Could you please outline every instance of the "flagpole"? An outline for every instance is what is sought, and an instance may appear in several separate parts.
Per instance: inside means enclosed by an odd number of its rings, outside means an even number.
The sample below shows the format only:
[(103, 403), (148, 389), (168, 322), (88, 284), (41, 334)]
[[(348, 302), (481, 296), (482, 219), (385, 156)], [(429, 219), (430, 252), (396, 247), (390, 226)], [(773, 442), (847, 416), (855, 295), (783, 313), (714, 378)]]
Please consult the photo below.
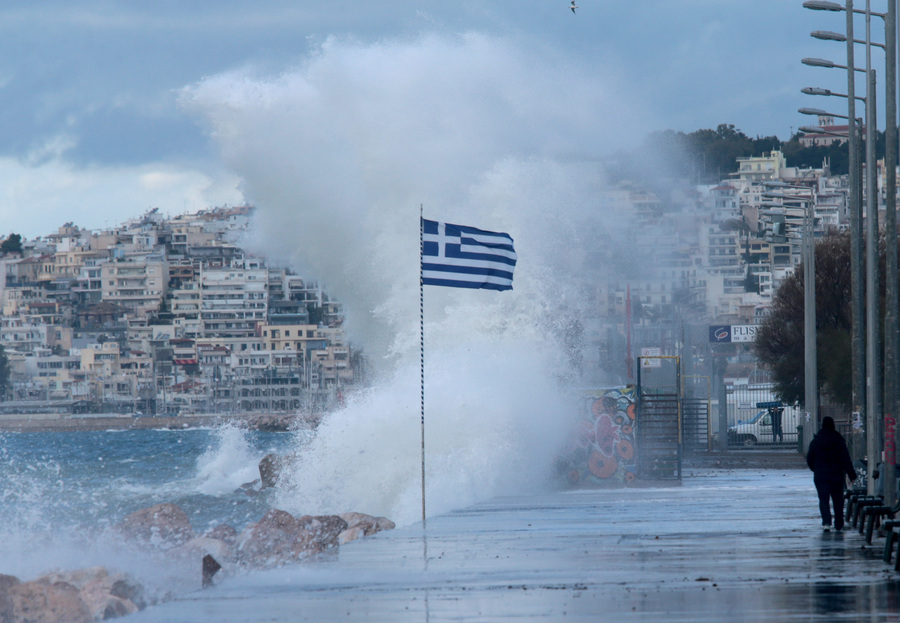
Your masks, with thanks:
[(426, 519), (425, 476), (425, 400), (424, 377), (424, 295), (423, 272), (423, 252), (424, 244), (423, 239), (424, 235), (423, 206), (424, 205), (420, 204), (420, 320), (420, 400), (421, 456), (421, 488), (422, 516), (423, 528), (425, 527)]

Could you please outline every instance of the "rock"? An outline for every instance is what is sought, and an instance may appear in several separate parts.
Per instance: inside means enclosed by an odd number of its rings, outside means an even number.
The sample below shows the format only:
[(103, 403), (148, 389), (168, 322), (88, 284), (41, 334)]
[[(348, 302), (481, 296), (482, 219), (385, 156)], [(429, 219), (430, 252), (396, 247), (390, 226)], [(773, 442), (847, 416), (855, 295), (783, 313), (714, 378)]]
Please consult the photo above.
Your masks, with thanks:
[(237, 555), (241, 562), (257, 566), (274, 566), (302, 560), (316, 551), (313, 533), (302, 526), (306, 525), (286, 511), (271, 509), (257, 522), (249, 526), (237, 537)]
[(79, 592), (79, 596), (91, 615), (91, 620), (100, 621), (124, 616), (138, 612), (139, 608), (134, 602), (114, 595), (107, 591), (107, 587), (100, 584), (91, 584)]
[(213, 579), (217, 572), (222, 568), (218, 561), (211, 555), (207, 554), (202, 559), (202, 587), (207, 588), (213, 585)]
[(313, 539), (316, 544), (316, 550), (321, 551), (339, 545), (338, 535), (348, 528), (348, 524), (344, 519), (336, 515), (332, 515), (312, 516), (306, 515), (299, 518), (300, 525), (305, 529), (312, 533)]
[(234, 527), (228, 524), (219, 524), (202, 536), (220, 540), (232, 546), (236, 541), (238, 533)]
[(384, 517), (375, 517), (363, 513), (355, 512), (348, 512), (340, 515), (347, 523), (349, 528), (361, 527), (364, 532), (364, 536), (369, 536), (384, 530), (394, 529), (396, 527), (394, 522)]
[(134, 579), (126, 574), (116, 574), (108, 577), (103, 581), (103, 585), (107, 587), (110, 594), (121, 599), (129, 601), (135, 605), (139, 610), (143, 610), (146, 606), (144, 590), (143, 586)]
[(280, 476), (282, 468), (282, 458), (274, 454), (268, 454), (260, 461), (259, 466), (260, 480), (262, 488), (272, 487), (276, 485)]
[(274, 454), (268, 454), (259, 462), (259, 468), (261, 489), (275, 486), (280, 483), (291, 468), (297, 463), (298, 459), (297, 454), (278, 455)]
[(296, 416), (292, 414), (263, 414), (256, 415), (245, 420), (244, 425), (251, 429), (268, 432), (285, 432), (293, 429), (296, 425)]
[(0, 623), (74, 623), (105, 620), (134, 613), (145, 607), (143, 587), (125, 574), (110, 575), (104, 567), (93, 567), (72, 571), (51, 573), (24, 584), (12, 576), (0, 576)]
[(194, 534), (187, 516), (181, 508), (176, 505), (168, 503), (163, 503), (136, 511), (125, 518), (120, 527), (123, 534), (140, 542), (158, 547), (165, 548), (181, 545), (193, 538)]
[(86, 586), (91, 583), (108, 577), (108, 573), (107, 569), (101, 566), (97, 566), (64, 572), (55, 572), (39, 577), (35, 581), (47, 584), (65, 583), (73, 586), (80, 591)]
[(355, 512), (349, 512), (339, 515), (348, 523), (348, 528), (338, 535), (338, 540), (340, 544), (344, 544), (356, 540), (365, 536), (369, 536), (381, 531), (395, 528), (395, 523), (385, 517), (375, 517), (363, 513)]
[(7, 591), (12, 587), (20, 584), (20, 580), (14, 576), (0, 574), (0, 623), (14, 623), (14, 606), (13, 601)]
[(254, 497), (258, 495), (260, 490), (258, 486), (261, 482), (259, 478), (255, 480), (247, 483), (243, 483), (239, 488), (235, 490), (235, 493), (242, 493), (249, 497)]
[(33, 623), (87, 623), (94, 620), (91, 612), (80, 596), (79, 590), (70, 584), (59, 582), (54, 584), (38, 581), (30, 581), (10, 587), (7, 593), (13, 604), (13, 621)]
[(376, 517), (376, 533), (385, 530), (392, 530), (396, 528), (396, 524), (391, 520), (385, 517)]
[(105, 567), (90, 567), (77, 570), (62, 572), (56, 572), (39, 577), (34, 581), (50, 585), (66, 584), (77, 589), (80, 597), (92, 615), (94, 620), (104, 620), (133, 613), (146, 607), (142, 585), (126, 574), (118, 574), (110, 575)]
[(365, 535), (365, 528), (359, 525), (342, 531), (338, 536), (338, 541), (340, 545), (342, 545), (364, 537)]

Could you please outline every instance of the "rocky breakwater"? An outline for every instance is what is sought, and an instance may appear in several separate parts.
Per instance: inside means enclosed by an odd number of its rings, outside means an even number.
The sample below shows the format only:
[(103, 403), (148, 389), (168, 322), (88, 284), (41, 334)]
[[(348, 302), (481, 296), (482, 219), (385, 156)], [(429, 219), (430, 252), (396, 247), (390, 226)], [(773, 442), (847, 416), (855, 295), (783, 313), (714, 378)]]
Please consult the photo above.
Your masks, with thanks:
[(149, 547), (163, 550), (173, 557), (200, 560), (210, 555), (222, 569), (265, 568), (310, 560), (339, 546), (380, 531), (395, 528), (394, 523), (388, 519), (357, 512), (350, 512), (337, 515), (308, 515), (296, 516), (281, 509), (270, 509), (258, 520), (239, 531), (227, 524), (221, 524), (203, 534), (195, 533), (185, 512), (178, 505), (163, 503), (136, 511), (124, 519), (119, 529), (127, 539)]
[[(195, 531), (186, 512), (176, 504), (160, 503), (132, 512), (114, 528), (124, 544), (187, 569), (197, 581), (184, 583), (179, 590), (188, 591), (213, 585), (213, 578), (248, 570), (315, 561), (336, 552), (340, 545), (396, 527), (389, 519), (358, 512), (350, 512), (334, 515), (295, 515), (272, 507), (259, 519), (240, 530), (224, 522), (201, 534)], [(168, 600), (174, 595), (145, 594), (145, 588), (133, 578), (124, 574), (113, 574), (101, 566), (61, 573), (53, 573), (28, 581), (0, 573), (0, 623), (79, 623), (106, 620), (131, 614), (150, 605)], [(268, 457), (260, 464), (261, 480), (265, 486), (274, 486), (284, 462)]]
[(145, 607), (143, 587), (132, 578), (124, 574), (110, 574), (104, 567), (93, 567), (64, 573), (53, 573), (25, 582), (11, 575), (0, 575), (0, 623), (85, 623), (106, 620), (134, 613)]

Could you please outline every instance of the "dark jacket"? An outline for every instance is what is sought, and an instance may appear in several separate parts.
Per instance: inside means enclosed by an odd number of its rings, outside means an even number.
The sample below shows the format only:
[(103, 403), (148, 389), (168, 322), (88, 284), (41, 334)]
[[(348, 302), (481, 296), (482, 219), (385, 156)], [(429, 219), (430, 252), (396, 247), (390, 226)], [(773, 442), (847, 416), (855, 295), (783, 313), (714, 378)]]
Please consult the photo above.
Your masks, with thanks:
[(806, 457), (808, 466), (814, 473), (816, 477), (821, 477), (842, 480), (844, 473), (851, 481), (856, 479), (856, 474), (845, 440), (836, 430), (821, 429), (810, 443)]

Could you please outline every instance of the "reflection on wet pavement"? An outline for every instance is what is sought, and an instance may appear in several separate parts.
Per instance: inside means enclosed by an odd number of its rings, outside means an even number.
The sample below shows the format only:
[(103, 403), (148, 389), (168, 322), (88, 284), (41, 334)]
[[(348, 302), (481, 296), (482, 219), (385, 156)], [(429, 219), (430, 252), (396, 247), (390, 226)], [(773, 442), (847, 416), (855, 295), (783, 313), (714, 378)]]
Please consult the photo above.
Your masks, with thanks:
[(868, 546), (856, 531), (823, 533), (819, 525), (816, 497), (810, 472), (799, 470), (737, 470), (688, 473), (682, 486), (545, 493), (526, 498), (503, 498), (428, 520), (425, 531), (417, 525), (388, 532), (345, 546), (333, 561), (228, 578), (217, 587), (131, 616), (130, 621), (429, 621), (729, 621), (898, 621), (898, 574), (881, 560), (881, 539)]

